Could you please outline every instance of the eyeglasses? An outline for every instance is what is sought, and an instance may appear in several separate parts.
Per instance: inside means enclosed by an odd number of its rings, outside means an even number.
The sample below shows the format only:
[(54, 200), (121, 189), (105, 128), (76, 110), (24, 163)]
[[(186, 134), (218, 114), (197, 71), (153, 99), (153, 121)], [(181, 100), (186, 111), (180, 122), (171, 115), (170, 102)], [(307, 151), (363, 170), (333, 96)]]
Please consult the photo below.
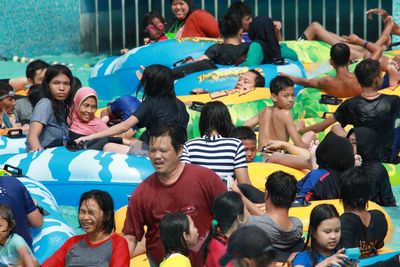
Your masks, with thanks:
[(9, 91), (8, 94), (4, 95), (0, 97), (0, 100), (4, 99), (8, 97), (14, 98), (16, 94), (17, 93), (13, 90), (11, 91)]

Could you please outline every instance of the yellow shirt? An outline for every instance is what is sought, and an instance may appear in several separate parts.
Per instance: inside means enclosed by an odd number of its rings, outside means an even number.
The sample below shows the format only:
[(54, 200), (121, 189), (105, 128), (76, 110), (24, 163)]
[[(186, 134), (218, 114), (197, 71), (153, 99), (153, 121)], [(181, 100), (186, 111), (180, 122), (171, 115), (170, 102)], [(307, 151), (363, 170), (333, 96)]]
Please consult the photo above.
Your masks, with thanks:
[(172, 254), (161, 262), (160, 267), (173, 267), (177, 266), (182, 267), (191, 267), (191, 264), (189, 258), (179, 253), (175, 253), (173, 254)]

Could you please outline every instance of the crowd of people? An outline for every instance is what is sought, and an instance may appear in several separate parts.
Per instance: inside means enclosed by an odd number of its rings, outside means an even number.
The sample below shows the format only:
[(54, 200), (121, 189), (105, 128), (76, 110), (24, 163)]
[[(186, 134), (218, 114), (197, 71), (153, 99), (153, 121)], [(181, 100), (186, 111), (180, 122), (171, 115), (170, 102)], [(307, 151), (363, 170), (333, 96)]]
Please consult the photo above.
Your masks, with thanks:
[[(190, 119), (184, 103), (177, 98), (174, 89), (175, 72), (167, 67), (155, 64), (144, 68), (137, 91), (144, 91), (141, 101), (132, 96), (123, 96), (113, 101), (96, 117), (98, 100), (96, 90), (83, 86), (66, 65), (50, 65), (38, 59), (28, 64), (25, 79), (0, 80), (0, 134), (7, 134), (10, 129), (21, 129), (27, 134), (26, 147), (28, 153), (58, 146), (73, 146), (149, 157), (155, 171), (134, 190), (129, 200), (122, 235), (115, 233), (114, 207), (112, 198), (106, 191), (94, 190), (82, 194), (79, 204), (78, 222), (84, 233), (69, 239), (41, 266), (129, 266), (129, 259), (143, 252), (140, 245), (144, 245), (150, 266), (235, 266), (270, 267), (279, 262), (288, 262), (295, 266), (357, 266), (357, 259), (349, 258), (348, 249), (358, 248), (361, 258), (376, 255), (382, 246), (389, 227), (384, 214), (376, 210), (367, 210), (369, 200), (384, 206), (397, 206), (388, 175), (382, 163), (398, 163), (399, 143), (397, 120), (400, 116), (400, 96), (380, 94), (379, 89), (398, 84), (399, 59), (388, 60), (383, 54), (383, 46), (390, 46), (390, 33), (399, 34), (400, 28), (386, 12), (374, 8), (367, 13), (382, 15), (386, 27), (378, 41), (369, 42), (354, 35), (341, 37), (328, 32), (319, 24), (313, 22), (298, 39), (318, 39), (331, 43), (330, 62), (336, 72), (336, 77), (304, 79), (281, 73), (267, 85), (262, 74), (253, 68), (239, 76), (236, 88), (243, 89), (269, 86), (273, 105), (262, 110), (239, 127), (234, 126), (227, 106), (219, 101), (209, 102), (202, 107), (199, 124), (200, 137), (188, 141), (187, 128)], [(223, 43), (213, 45), (195, 62), (204, 61), (214, 64), (250, 66), (268, 63), (281, 65), (292, 50), (279, 45), (281, 23), (265, 16), (252, 17), (251, 8), (241, 1), (232, 4), (227, 13), (219, 22), (205, 10), (195, 9), (192, 0), (170, 0), (174, 20), (168, 27), (159, 12), (151, 11), (144, 16), (143, 25), (147, 43), (182, 37), (222, 37)], [(11, 177), (0, 177), (0, 265), (38, 266), (32, 251), (32, 237), (28, 231), (29, 227), (40, 227), (44, 219), (37, 205), (21, 182)], [(332, 116), (319, 123), (307, 127), (300, 121), (295, 122), (290, 111), (295, 101), (294, 88), (295, 83), (320, 89), (327, 93), (347, 98)], [(248, 165), (254, 161), (277, 163), (294, 168), (311, 170), (299, 182), (289, 173), (278, 171), (266, 177), (265, 190), (255, 189), (249, 176)], [(303, 222), (298, 218), (289, 216), (289, 209), (294, 205), (302, 205), (311, 200), (341, 199), (345, 211), (341, 216), (334, 205), (321, 204), (314, 207), (311, 213), (307, 239), (303, 238)], [(399, 255), (372, 266), (400, 266)], [(26, 84), (31, 84), (28, 96), (16, 100), (16, 92)], [(334, 124), (332, 129), (319, 144), (316, 134)], [(350, 59), (363, 58), (352, 74), (349, 70)], [(132, 137), (139, 128), (147, 129), (136, 139)], [(382, 85), (381, 71), (386, 71), (386, 85)], [(343, 128), (347, 125), (354, 125), (348, 133)]]

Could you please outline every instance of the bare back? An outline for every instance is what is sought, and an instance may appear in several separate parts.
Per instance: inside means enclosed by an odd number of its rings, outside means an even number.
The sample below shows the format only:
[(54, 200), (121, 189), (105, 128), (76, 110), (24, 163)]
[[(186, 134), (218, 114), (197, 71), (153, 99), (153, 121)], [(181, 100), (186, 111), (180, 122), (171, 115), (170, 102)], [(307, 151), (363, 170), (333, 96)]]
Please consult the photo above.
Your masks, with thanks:
[(258, 146), (260, 150), (264, 145), (266, 145), (269, 140), (279, 140), (287, 142), (289, 139), (289, 134), (286, 128), (285, 120), (283, 115), (284, 115), (285, 110), (282, 110), (276, 107), (267, 107), (262, 109), (258, 116), (259, 127)]
[(348, 70), (341, 70), (336, 77), (328, 77), (321, 79), (319, 84), (319, 88), (323, 90), (328, 94), (334, 95), (340, 98), (351, 97), (355, 96), (360, 95), (361, 91), (361, 87), (358, 82), (354, 74), (349, 72)]

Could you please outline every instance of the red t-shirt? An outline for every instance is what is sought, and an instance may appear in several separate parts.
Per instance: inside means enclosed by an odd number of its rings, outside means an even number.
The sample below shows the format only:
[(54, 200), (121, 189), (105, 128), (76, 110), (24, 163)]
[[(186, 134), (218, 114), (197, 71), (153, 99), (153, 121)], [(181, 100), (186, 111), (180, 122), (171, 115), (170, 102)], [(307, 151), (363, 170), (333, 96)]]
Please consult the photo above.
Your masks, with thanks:
[(191, 216), (199, 233), (199, 242), (190, 255), (192, 266), (202, 266), (201, 253), (201, 246), (208, 233), (211, 224), (212, 216), (211, 207), (214, 200), (218, 195), (226, 191), (226, 186), (218, 176), (213, 171), (203, 167), (189, 164), (185, 164), (183, 171), (179, 178), (174, 184), (168, 185), (163, 184), (157, 177), (154, 173), (137, 186), (130, 199), (123, 231), (124, 234), (135, 236), (137, 240), (141, 240), (144, 234), (143, 226), (147, 225), (146, 240), (146, 245), (147, 251), (157, 264), (161, 262), (164, 256), (164, 252), (159, 233), (159, 224), (161, 220), (166, 214), (181, 211)]
[[(226, 252), (227, 248), (228, 238), (227, 238), (223, 236), (217, 236), (211, 240), (208, 248), (207, 255), (205, 262), (204, 267), (220, 267), (219, 260)], [(226, 266), (227, 267), (233, 267), (233, 263), (229, 262)]]
[(45, 267), (71, 266), (75, 263), (79, 263), (82, 266), (100, 266), (129, 267), (130, 256), (128, 246), (126, 239), (115, 233), (113, 233), (108, 239), (96, 244), (90, 242), (87, 234), (74, 236), (70, 238), (49, 258), (40, 266)]
[(186, 20), (184, 26), (183, 32), (181, 37), (202, 37), (219, 38), (220, 34), (217, 21), (211, 14), (204, 10), (198, 9), (193, 11)]

